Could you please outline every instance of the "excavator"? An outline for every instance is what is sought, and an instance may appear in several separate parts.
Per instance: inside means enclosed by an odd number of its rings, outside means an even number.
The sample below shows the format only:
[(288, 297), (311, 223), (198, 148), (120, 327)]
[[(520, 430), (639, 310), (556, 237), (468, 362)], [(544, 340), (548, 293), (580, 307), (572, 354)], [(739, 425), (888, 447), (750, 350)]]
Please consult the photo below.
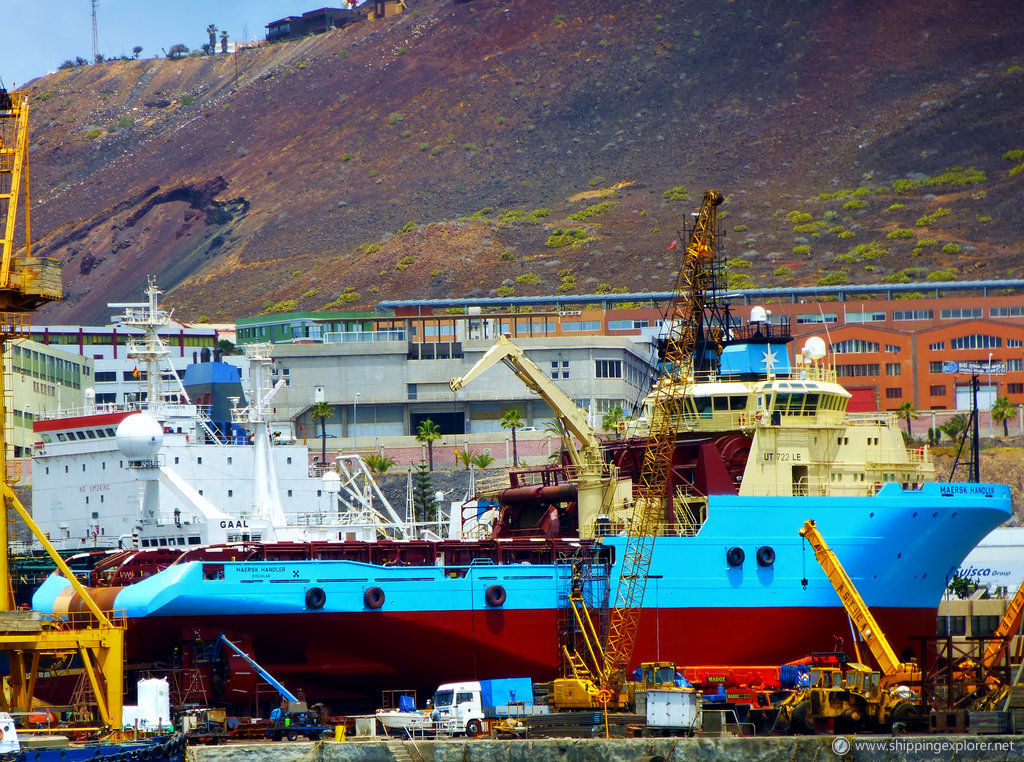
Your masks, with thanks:
[[(5, 459), (0, 492), (3, 496), (3, 508), (0, 512), (0, 651), (9, 661), (8, 693), (0, 692), (0, 711), (31, 711), (37, 679), (44, 659), (75, 654), (80, 658), (95, 698), (99, 724), (120, 729), (122, 718), (124, 663), (124, 621), (101, 609), (87, 593), (22, 504), (12, 486), (19, 478), (6, 460), (9, 390), (4, 388), (6, 377), (0, 372), (0, 449)], [(30, 338), (31, 313), (42, 305), (62, 299), (60, 265), (55, 260), (31, 256), (29, 173), (29, 104), (26, 92), (6, 90), (0, 82), (0, 281), (0, 357), (5, 356), (9, 343)], [(9, 577), (8, 544), (8, 505), (21, 518), (85, 603), (86, 609), (70, 621), (41, 622), (36, 612), (15, 610)], [(24, 216), (22, 226), (25, 236), (23, 253), (18, 252), (15, 239), (18, 226), (18, 209), (23, 202)]]
[(838, 667), (817, 666), (811, 669), (809, 686), (787, 697), (781, 704), (781, 714), (796, 733), (813, 733), (818, 725), (827, 723), (836, 732), (853, 732), (865, 726), (875, 730), (885, 729), (896, 723), (908, 723), (920, 717), (919, 695), (906, 684), (921, 684), (921, 674), (916, 665), (900, 660), (833, 550), (827, 545), (814, 520), (808, 519), (799, 531), (800, 536), (809, 542), (820, 565), (836, 591), (848, 614), (879, 666), (880, 672), (862, 665), (858, 651), (857, 662), (849, 662), (845, 671)]

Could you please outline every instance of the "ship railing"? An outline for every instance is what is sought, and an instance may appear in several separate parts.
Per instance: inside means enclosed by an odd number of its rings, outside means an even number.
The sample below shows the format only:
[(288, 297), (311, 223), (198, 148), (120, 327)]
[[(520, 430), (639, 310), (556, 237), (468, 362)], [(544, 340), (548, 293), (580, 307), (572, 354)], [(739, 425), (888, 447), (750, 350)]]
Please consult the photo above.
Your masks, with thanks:
[(897, 413), (894, 411), (883, 411), (880, 412), (847, 413), (844, 423), (848, 426), (876, 426), (891, 427), (897, 425)]
[[(88, 611), (80, 611), (61, 614), (43, 612), (41, 618), (43, 624), (46, 628), (63, 631), (95, 629), (99, 627), (96, 618)], [(102, 612), (113, 627), (117, 629), (125, 629), (127, 625), (126, 610), (122, 609), (113, 609)]]

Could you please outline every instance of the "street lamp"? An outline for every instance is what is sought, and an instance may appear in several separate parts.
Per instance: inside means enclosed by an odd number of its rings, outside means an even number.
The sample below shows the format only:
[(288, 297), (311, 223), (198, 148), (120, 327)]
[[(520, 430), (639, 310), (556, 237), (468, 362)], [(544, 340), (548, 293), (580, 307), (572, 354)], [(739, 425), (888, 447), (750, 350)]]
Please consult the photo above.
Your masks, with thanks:
[(22, 454), (22, 465), (21, 482), (23, 486), (27, 484), (27, 475), (28, 459), (26, 455), (26, 430), (29, 424), (30, 416), (30, 404), (25, 402), (22, 419), (22, 440), (21, 444)]
[(993, 396), (992, 387), (992, 361), (993, 353), (988, 353), (988, 378), (989, 398), (990, 402), (989, 407), (989, 439), (993, 439), (992, 407), (994, 404), (998, 395)]
[(354, 396), (353, 405), (353, 454), (358, 455), (357, 436), (357, 403), (361, 393), (356, 392)]

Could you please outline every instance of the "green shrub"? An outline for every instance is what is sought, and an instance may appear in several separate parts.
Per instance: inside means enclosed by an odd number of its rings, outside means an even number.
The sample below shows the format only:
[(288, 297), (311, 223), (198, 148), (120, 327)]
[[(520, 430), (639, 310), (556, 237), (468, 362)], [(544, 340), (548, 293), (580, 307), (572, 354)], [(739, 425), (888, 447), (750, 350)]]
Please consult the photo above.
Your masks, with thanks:
[(956, 269), (950, 268), (933, 271), (926, 276), (926, 280), (931, 281), (951, 281), (955, 279), (956, 275)]
[(811, 222), (813, 219), (812, 215), (808, 213), (799, 211), (791, 211), (786, 215), (792, 224), (803, 224)]
[(921, 248), (929, 247), (938, 245), (936, 239), (918, 239), (917, 246)]
[(317, 289), (309, 289), (301, 295), (300, 299), (306, 299), (315, 296), (319, 293)]
[(85, 133), (84, 138), (88, 140), (94, 140), (102, 134), (102, 130), (99, 128), (94, 128)]
[(742, 259), (734, 258), (726, 261), (726, 267), (732, 269), (739, 269), (752, 267), (749, 261)]
[(860, 261), (858, 257), (851, 253), (846, 253), (835, 256), (834, 261), (838, 263), (849, 264), (856, 263)]
[(946, 243), (942, 248), (942, 252), (949, 255), (954, 255), (960, 253), (961, 249), (961, 246), (955, 243)]
[[(325, 309), (331, 310), (329, 309), (337, 308), (349, 303), (358, 302), (361, 298), (361, 294), (355, 291), (353, 287), (347, 287), (337, 299), (325, 305)], [(371, 287), (371, 291), (375, 290)]]
[(568, 246), (578, 246), (584, 241), (589, 240), (590, 236), (586, 230), (582, 228), (556, 228), (548, 238), (544, 244), (550, 248), (560, 248)]
[(184, 106), (189, 106), (194, 102), (195, 98), (192, 94), (187, 94), (181, 97), (181, 104)]
[(395, 234), (400, 235), (411, 231), (415, 229), (416, 223), (412, 221), (409, 221), (401, 228)]
[(824, 223), (816, 221), (810, 223), (795, 225), (793, 229), (793, 233), (808, 234), (812, 234), (817, 232), (820, 228), (824, 227)]
[(685, 201), (690, 199), (690, 194), (685, 186), (677, 186), (668, 190), (663, 193), (663, 198), (670, 201)]
[(914, 238), (914, 232), (908, 229), (896, 229), (888, 233), (886, 237), (889, 239), (907, 239)]
[(517, 283), (524, 284), (535, 284), (540, 282), (540, 277), (534, 273), (525, 273), (520, 275), (515, 279)]
[(810, 246), (805, 244), (794, 246), (793, 253), (800, 256), (805, 256), (809, 255), (811, 251)]
[(285, 313), (293, 311), (297, 308), (298, 304), (297, 300), (284, 300), (272, 305), (266, 309), (267, 312), (276, 313)]
[(420, 142), (416, 145), (420, 151), (426, 151), (430, 149), (430, 144), (426, 142)]
[(598, 215), (607, 213), (612, 208), (617, 205), (617, 202), (612, 201), (608, 201), (589, 206), (584, 209), (567, 216), (567, 219), (575, 221), (584, 221)]
[(411, 265), (415, 264), (416, 260), (415, 256), (406, 256), (401, 259), (396, 265), (396, 270), (403, 271), (408, 269)]
[(498, 258), (499, 261), (515, 261), (516, 257), (510, 249), (504, 249), (500, 254)]
[(823, 286), (836, 285), (841, 285), (849, 283), (848, 270), (845, 268), (841, 268), (826, 275), (818, 280), (817, 285)]
[(514, 293), (514, 288), (510, 286), (499, 286), (496, 290), (496, 295), (499, 297), (511, 297)]
[(849, 210), (855, 210), (864, 208), (867, 206), (867, 202), (860, 199), (857, 199), (846, 202), (843, 206), (844, 209)]
[(789, 275), (792, 269), (787, 266), (778, 266), (773, 272), (773, 276), (777, 277), (781, 277)]
[(118, 128), (122, 129), (126, 129), (134, 125), (134, 121), (130, 116), (125, 116), (120, 119), (117, 124)]
[(900, 203), (893, 203), (883, 211), (888, 212), (894, 212), (905, 208), (905, 205)]
[(853, 231), (845, 230), (843, 232), (839, 233), (837, 237), (841, 239), (848, 239), (856, 236)]

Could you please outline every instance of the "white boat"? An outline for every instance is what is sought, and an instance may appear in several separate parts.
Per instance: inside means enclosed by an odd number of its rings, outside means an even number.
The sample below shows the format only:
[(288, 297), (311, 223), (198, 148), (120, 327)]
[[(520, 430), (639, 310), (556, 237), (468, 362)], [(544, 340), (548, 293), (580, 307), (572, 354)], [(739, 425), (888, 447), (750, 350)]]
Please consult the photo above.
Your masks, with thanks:
[(270, 345), (246, 345), (250, 384), (247, 395), (242, 389), (238, 367), (212, 359), (190, 365), (181, 380), (167, 361), (169, 353), (159, 334), (170, 322), (170, 315), (159, 308), (157, 286), (150, 282), (147, 303), (127, 306), (121, 324), (143, 330), (140, 340), (129, 342), (129, 357), (137, 359), (142, 390), (132, 404), (89, 404), (85, 409), (52, 411), (34, 422), (33, 516), (57, 548), (196, 546), (229, 542), (252, 542), (368, 540), (383, 536), (402, 538), (408, 532), (401, 519), (376, 486), (368, 469), (357, 456), (338, 456), (337, 468), (318, 462), (304, 442), (297, 441), (289, 423), (269, 423), (272, 398), (283, 382), (270, 387)]

